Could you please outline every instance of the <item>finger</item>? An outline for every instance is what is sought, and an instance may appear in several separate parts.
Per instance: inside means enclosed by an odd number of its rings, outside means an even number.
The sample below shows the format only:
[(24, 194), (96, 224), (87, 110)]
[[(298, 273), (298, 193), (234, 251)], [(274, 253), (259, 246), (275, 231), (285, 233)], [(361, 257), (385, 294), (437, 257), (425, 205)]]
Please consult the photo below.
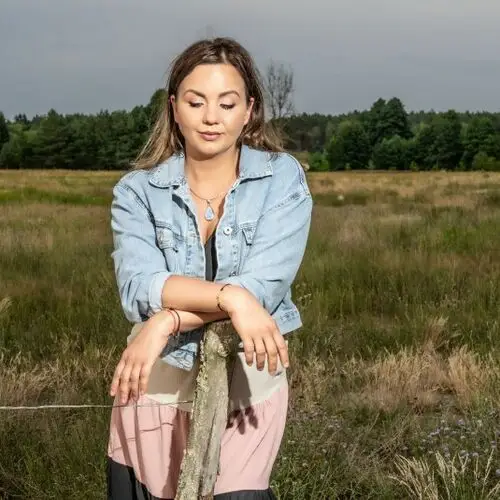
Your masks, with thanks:
[(275, 341), (281, 363), (285, 368), (289, 368), (290, 363), (289, 361), (288, 346), (282, 334), (278, 331), (276, 331), (273, 336)]
[(277, 368), (278, 355), (278, 351), (273, 334), (263, 337), (264, 344), (267, 353), (268, 365), (268, 373), (273, 374), (276, 372)]
[(140, 395), (142, 396), (146, 393), (150, 374), (151, 372), (151, 367), (147, 365), (143, 365), (140, 375), (139, 384)]
[(131, 397), (136, 401), (138, 400), (139, 396), (139, 379), (141, 371), (142, 365), (140, 364), (136, 364), (132, 370), (131, 372), (130, 379), (130, 385)]
[(266, 353), (266, 348), (264, 343), (262, 339), (257, 337), (254, 341), (256, 356), (256, 362), (257, 368), (260, 372), (264, 367), (265, 365)]
[(125, 362), (123, 358), (119, 361), (119, 362), (115, 370), (113, 378), (111, 383), (110, 390), (110, 394), (113, 398), (117, 392), (118, 387), (122, 371), (125, 366)]
[(248, 366), (253, 366), (255, 348), (254, 343), (252, 339), (245, 339), (244, 341), (243, 339), (243, 344), (245, 355), (245, 359)]
[(125, 404), (128, 401), (130, 389), (130, 383), (129, 381), (131, 372), (133, 368), (133, 362), (129, 361), (125, 366), (122, 372), (120, 379), (119, 394), (120, 392), (120, 400), (121, 404)]

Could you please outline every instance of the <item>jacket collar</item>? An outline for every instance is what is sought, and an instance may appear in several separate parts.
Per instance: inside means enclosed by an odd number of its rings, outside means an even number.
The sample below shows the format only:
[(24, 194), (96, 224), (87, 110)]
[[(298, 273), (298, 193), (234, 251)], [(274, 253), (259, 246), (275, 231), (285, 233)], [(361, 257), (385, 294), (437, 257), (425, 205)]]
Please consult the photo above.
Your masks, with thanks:
[[(270, 160), (270, 153), (252, 148), (247, 145), (242, 145), (240, 155), (240, 180), (261, 178), (272, 175), (272, 168)], [(165, 161), (155, 167), (150, 171), (149, 180), (150, 184), (159, 187), (165, 187), (178, 186), (186, 183), (186, 178), (184, 172), (184, 154), (180, 153), (172, 156)]]

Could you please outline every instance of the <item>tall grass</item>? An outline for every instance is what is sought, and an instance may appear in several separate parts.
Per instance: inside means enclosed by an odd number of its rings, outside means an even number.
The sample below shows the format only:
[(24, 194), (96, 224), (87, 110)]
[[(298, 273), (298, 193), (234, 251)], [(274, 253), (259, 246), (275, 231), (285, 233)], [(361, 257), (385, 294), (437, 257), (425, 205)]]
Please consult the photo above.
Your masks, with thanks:
[[(475, 173), (365, 173), (307, 174), (316, 200), (309, 246), (293, 290), (305, 326), (290, 337), (291, 358), (289, 423), (271, 483), (280, 499), (496, 498), (500, 485), (500, 457), (496, 448), (500, 437), (500, 321), (500, 205), (498, 201), (500, 175)], [(130, 328), (120, 309), (112, 268), (109, 211), (111, 188), (120, 173), (54, 172), (0, 172), (0, 406), (10, 405), (111, 403), (106, 391)], [(105, 496), (104, 471), (109, 409), (85, 409), (0, 411), (0, 499), (93, 499)]]

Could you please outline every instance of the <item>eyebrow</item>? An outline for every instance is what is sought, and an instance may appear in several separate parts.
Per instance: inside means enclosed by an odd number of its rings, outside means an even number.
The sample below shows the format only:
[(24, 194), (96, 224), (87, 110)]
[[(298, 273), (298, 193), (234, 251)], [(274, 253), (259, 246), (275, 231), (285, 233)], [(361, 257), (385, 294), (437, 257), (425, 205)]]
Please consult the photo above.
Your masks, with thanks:
[[(184, 95), (189, 92), (191, 92), (203, 98), (206, 98), (206, 95), (201, 92), (198, 91), (193, 89), (187, 89), (184, 93)], [(234, 94), (235, 94), (239, 97), (240, 97), (239, 93), (235, 90), (229, 90), (219, 94), (219, 97), (223, 97), (227, 95)]]

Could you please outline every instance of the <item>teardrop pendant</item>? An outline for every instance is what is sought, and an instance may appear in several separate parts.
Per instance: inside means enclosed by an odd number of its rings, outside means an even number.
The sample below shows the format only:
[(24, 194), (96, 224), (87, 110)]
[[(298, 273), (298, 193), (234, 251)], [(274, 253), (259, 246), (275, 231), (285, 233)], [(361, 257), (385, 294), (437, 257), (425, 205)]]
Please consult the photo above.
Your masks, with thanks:
[(215, 215), (215, 214), (209, 202), (205, 211), (204, 216), (207, 221), (211, 221), (214, 219)]

